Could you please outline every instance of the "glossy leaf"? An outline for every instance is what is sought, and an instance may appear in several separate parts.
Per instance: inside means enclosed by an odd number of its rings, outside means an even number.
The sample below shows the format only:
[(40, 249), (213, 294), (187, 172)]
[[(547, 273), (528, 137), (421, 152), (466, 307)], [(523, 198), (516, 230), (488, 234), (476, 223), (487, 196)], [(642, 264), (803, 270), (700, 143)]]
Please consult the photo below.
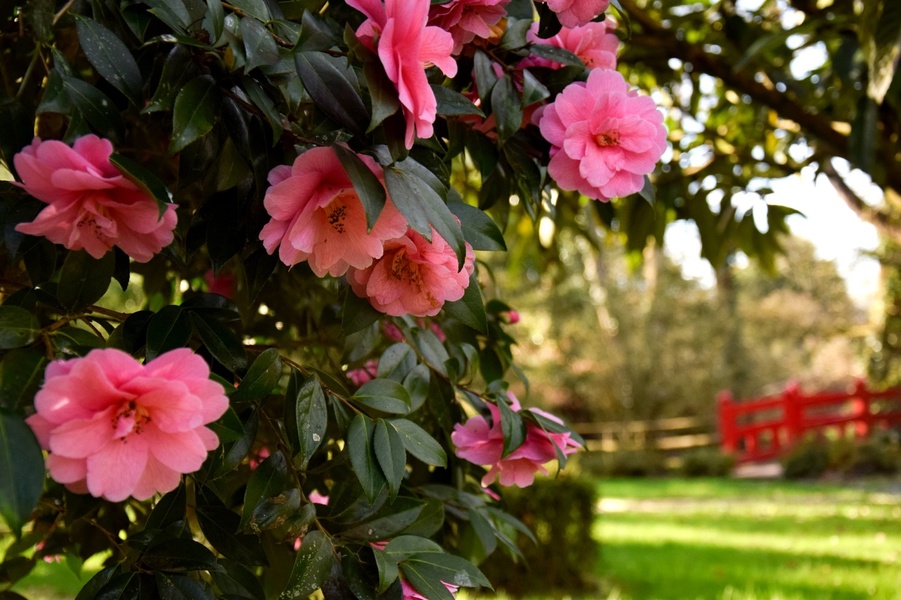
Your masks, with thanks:
[(230, 402), (239, 403), (260, 399), (272, 393), (278, 384), (282, 370), (282, 362), (278, 350), (273, 347), (262, 352), (253, 362), (238, 387), (230, 396)]
[(314, 530), (304, 536), (300, 550), (299, 550), (285, 588), (279, 596), (279, 600), (292, 600), (304, 598), (322, 586), (331, 570), (334, 560), (332, 541), (320, 531)]
[(40, 329), (37, 319), (31, 312), (21, 307), (0, 305), (0, 350), (7, 350), (27, 346), (36, 340)]
[(312, 456), (322, 443), (324, 439), (328, 420), (328, 415), (325, 397), (319, 380), (314, 376), (303, 380), (298, 372), (293, 371), (291, 381), (286, 395), (285, 408), (285, 426), (288, 438), (295, 452), (295, 457), (299, 459), (301, 468), (305, 468)]
[(221, 95), (217, 88), (215, 80), (208, 76), (203, 76), (195, 78), (186, 84), (178, 93), (175, 99), (173, 111), (172, 136), (168, 150), (171, 155), (178, 152), (207, 133), (212, 129), (217, 118)]
[(396, 497), (398, 493), (405, 474), (406, 460), (406, 454), (403, 442), (400, 435), (391, 423), (382, 419), (375, 421), (375, 430), (373, 436), (373, 447), (376, 458), (387, 482), (391, 498)]
[(297, 70), (304, 87), (322, 112), (337, 123), (353, 132), (362, 133), (369, 120), (367, 111), (358, 91), (350, 79), (346, 68), (324, 53), (303, 51), (294, 54)]
[(374, 422), (363, 414), (358, 414), (352, 421), (347, 434), (347, 450), (351, 464), (367, 498), (371, 503), (385, 486), (386, 482), (383, 474), (377, 463), (373, 446)]
[(17, 537), (38, 501), (43, 487), (44, 475), (44, 461), (41, 449), (32, 431), (20, 417), (0, 412), (0, 514)]
[(467, 115), (472, 114), (484, 117), (483, 111), (462, 94), (445, 86), (431, 85), (431, 88), (436, 97), (437, 103), (437, 114), (446, 116), (459, 115)]
[(251, 17), (245, 17), (240, 20), (239, 26), (245, 48), (246, 60), (244, 69), (246, 73), (261, 65), (272, 65), (279, 61), (278, 49), (274, 39), (263, 24)]
[(101, 76), (136, 104), (140, 102), (142, 95), (142, 79), (141, 72), (132, 54), (119, 37), (101, 24), (89, 18), (80, 17), (76, 19), (76, 28), (81, 47), (90, 62)]
[(240, 524), (241, 530), (246, 530), (250, 522), (254, 510), (259, 502), (263, 499), (277, 495), (286, 489), (289, 479), (287, 467), (287, 460), (281, 451), (276, 450), (273, 454), (268, 457), (253, 470), (247, 483), (244, 494), (244, 507)]
[(506, 251), (506, 243), (503, 235), (498, 226), (490, 216), (479, 208), (460, 202), (448, 202), (448, 208), (461, 222), (464, 239), (476, 250), (497, 251)]
[(61, 270), (57, 297), (61, 305), (69, 312), (76, 312), (99, 300), (106, 292), (110, 284), (115, 266), (115, 257), (112, 252), (108, 252), (99, 259), (92, 258), (86, 251), (70, 251), (65, 260)]
[(203, 343), (217, 361), (234, 373), (247, 367), (247, 359), (243, 344), (239, 335), (213, 318), (205, 317), (201, 312), (189, 312), (189, 317), (195, 331)]
[(411, 454), (426, 464), (443, 467), (447, 467), (447, 456), (445, 450), (436, 440), (417, 424), (407, 419), (392, 419), (390, 422), (400, 435), (405, 449)]
[(146, 356), (149, 361), (166, 351), (185, 346), (190, 339), (191, 331), (189, 319), (187, 313), (177, 306), (166, 306), (150, 318), (147, 327)]
[(165, 185), (154, 173), (140, 164), (128, 158), (117, 153), (113, 153), (110, 157), (110, 162), (118, 168), (125, 177), (137, 185), (156, 200), (159, 208), (160, 219), (171, 204), (171, 196)]
[(386, 379), (374, 379), (363, 384), (352, 397), (355, 402), (364, 406), (380, 411), (393, 414), (406, 414), (410, 408), (410, 399), (407, 390), (398, 382)]
[[(0, 360), (0, 407), (17, 413), (27, 404), (31, 404), (34, 396), (44, 377), (44, 370), (48, 361), (43, 351), (37, 348), (17, 348), (4, 354)], [(5, 317), (6, 309), (15, 307), (3, 306), (0, 309), (0, 347), (5, 336), (3, 324)], [(36, 321), (31, 323), (36, 327)]]
[(367, 217), (368, 232), (371, 230), (385, 205), (387, 196), (383, 184), (367, 165), (354, 153), (339, 145), (332, 146), (332, 148), (347, 173), (362, 204)]
[(449, 314), (468, 326), (483, 334), (487, 334), (488, 330), (487, 318), (477, 277), (474, 271), (470, 276), (469, 284), (460, 300), (449, 302), (444, 305), (444, 310)]
[(503, 447), (503, 456), (507, 456), (521, 446), (525, 440), (526, 434), (526, 426), (518, 412), (513, 411), (509, 406), (505, 398), (501, 397), (495, 402), (499, 409), (501, 421), (501, 428), (504, 442)]

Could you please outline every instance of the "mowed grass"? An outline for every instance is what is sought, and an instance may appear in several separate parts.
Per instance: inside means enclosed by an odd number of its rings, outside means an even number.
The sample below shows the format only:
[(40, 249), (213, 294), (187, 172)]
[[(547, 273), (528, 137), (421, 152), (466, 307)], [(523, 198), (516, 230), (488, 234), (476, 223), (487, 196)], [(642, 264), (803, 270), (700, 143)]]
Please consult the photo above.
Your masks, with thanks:
[(599, 485), (602, 498), (594, 532), (602, 546), (597, 571), (612, 590), (608, 597), (624, 600), (800, 600), (901, 599), (901, 482), (882, 482), (856, 487), (823, 484), (736, 480), (633, 479), (604, 481)]

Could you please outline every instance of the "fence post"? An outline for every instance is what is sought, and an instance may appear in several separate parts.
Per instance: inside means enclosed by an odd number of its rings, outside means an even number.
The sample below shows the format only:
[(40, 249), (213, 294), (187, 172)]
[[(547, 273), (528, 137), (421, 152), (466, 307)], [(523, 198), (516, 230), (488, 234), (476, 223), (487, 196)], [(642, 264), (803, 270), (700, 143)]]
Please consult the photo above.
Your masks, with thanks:
[(852, 401), (852, 412), (854, 419), (854, 425), (855, 437), (858, 439), (865, 438), (869, 434), (871, 411), (870, 403), (871, 399), (864, 379), (858, 378), (855, 383)]
[(728, 390), (722, 390), (717, 394), (718, 412), (718, 421), (721, 447), (724, 452), (732, 453), (736, 451), (738, 446), (738, 440), (736, 432), (736, 418), (734, 412), (734, 403), (732, 393)]
[(791, 446), (803, 436), (803, 408), (800, 403), (801, 397), (798, 382), (795, 380), (790, 380), (786, 385), (785, 389), (782, 396), (784, 420), (787, 434), (787, 446)]

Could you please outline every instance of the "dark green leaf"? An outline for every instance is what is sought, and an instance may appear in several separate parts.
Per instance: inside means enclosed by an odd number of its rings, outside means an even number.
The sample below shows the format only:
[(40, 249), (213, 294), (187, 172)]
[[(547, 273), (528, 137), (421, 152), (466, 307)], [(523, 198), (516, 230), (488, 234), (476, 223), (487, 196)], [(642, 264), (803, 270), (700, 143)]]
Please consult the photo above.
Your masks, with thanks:
[(406, 464), (406, 454), (401, 436), (390, 422), (380, 419), (375, 422), (375, 431), (373, 437), (373, 447), (377, 461), (386, 479), (392, 500), (397, 495), (404, 477)]
[(430, 370), (426, 365), (418, 364), (408, 373), (403, 382), (404, 387), (408, 390), (411, 401), (411, 412), (418, 410), (424, 403), (428, 394), (430, 378)]
[(199, 570), (217, 570), (221, 568), (212, 552), (205, 546), (193, 540), (181, 538), (169, 541), (153, 546), (141, 556), (140, 562), (146, 569), (178, 573)]
[(171, 204), (171, 196), (167, 188), (157, 176), (151, 171), (140, 164), (117, 153), (113, 153), (110, 157), (110, 162), (114, 165), (119, 168), (123, 175), (153, 197), (157, 202), (159, 210), (160, 219)]
[[(43, 351), (36, 348), (22, 348), (6, 352), (0, 362), (0, 406), (14, 412), (19, 412), (25, 405), (30, 404), (43, 379), (44, 369), (47, 363), (47, 359)], [(2, 306), (0, 310), (0, 342), (2, 342), (4, 334), (3, 322), (5, 309), (13, 307)]]
[(243, 439), (245, 432), (243, 424), (234, 409), (230, 406), (223, 415), (216, 421), (207, 425), (216, 434), (219, 439), (220, 443), (230, 443)]
[(261, 86), (249, 77), (245, 77), (242, 81), (244, 89), (252, 102), (256, 106), (262, 111), (270, 125), (272, 132), (273, 144), (277, 143), (283, 132), (282, 117), (272, 99), (266, 93)]
[[(263, 531), (280, 527), (291, 520), (297, 519), (300, 513), (301, 497), (299, 490), (295, 489), (289, 489), (277, 495), (265, 498), (258, 502), (252, 512), (251, 518), (248, 524), (248, 530), (258, 534)], [(310, 515), (310, 520), (315, 517), (315, 510), (309, 503), (306, 507)]]
[(156, 573), (155, 578), (160, 600), (213, 600), (214, 596), (212, 590), (202, 581), (183, 575), (172, 575), (161, 573)]
[(314, 530), (304, 536), (302, 544), (295, 561), (285, 589), (279, 596), (279, 600), (291, 600), (305, 598), (320, 587), (325, 581), (332, 568), (335, 559), (333, 546), (328, 537), (318, 530)]
[(378, 592), (383, 593), (394, 582), (399, 578), (399, 572), (396, 560), (389, 556), (382, 550), (373, 547), (373, 552), (379, 576), (379, 581)]
[(345, 334), (351, 334), (359, 331), (371, 325), (382, 317), (382, 313), (378, 312), (370, 303), (367, 299), (361, 298), (348, 288), (346, 290), (342, 311), (342, 329)]
[(460, 219), (464, 238), (475, 250), (498, 251), (506, 251), (506, 244), (503, 235), (495, 222), (487, 213), (476, 207), (460, 202), (448, 202), (448, 207), (452, 213)]
[(547, 98), (550, 96), (550, 92), (528, 69), (523, 69), (523, 84), (522, 99), (521, 103), (523, 107), (530, 106)]
[(204, 19), (204, 26), (210, 35), (210, 41), (214, 46), (221, 39), (224, 29), (224, 25), (225, 15), (223, 6), (221, 0), (207, 0), (208, 9)]
[(247, 402), (260, 399), (272, 393), (278, 384), (282, 370), (282, 362), (278, 350), (274, 348), (270, 348), (261, 353), (253, 362), (237, 389), (230, 396), (230, 402), (235, 403)]
[(148, 361), (165, 352), (173, 349), (185, 346), (189, 340), (191, 335), (190, 323), (186, 312), (176, 306), (166, 306), (150, 318), (147, 327), (146, 356)]
[(410, 408), (410, 399), (407, 390), (398, 382), (386, 379), (374, 379), (363, 384), (351, 398), (357, 403), (386, 413), (399, 414), (406, 414)]
[(244, 492), (244, 507), (240, 524), (241, 530), (246, 530), (257, 504), (263, 499), (278, 495), (286, 489), (289, 481), (287, 467), (287, 461), (282, 451), (277, 450), (267, 458), (252, 471)]
[(426, 464), (443, 467), (447, 467), (447, 458), (445, 450), (434, 438), (418, 425), (406, 419), (392, 419), (390, 422), (399, 433), (405, 448), (408, 452)]
[(475, 271), (470, 275), (469, 284), (461, 299), (453, 302), (448, 302), (443, 306), (446, 312), (466, 325), (483, 334), (487, 334), (488, 330), (487, 319), (479, 285)]
[(431, 368), (442, 374), (446, 375), (445, 363), (449, 358), (447, 351), (433, 331), (416, 328), (411, 331), (412, 343)]
[(189, 82), (179, 91), (174, 103), (172, 133), (168, 151), (170, 155), (178, 152), (207, 133), (212, 129), (218, 114), (221, 95), (214, 79), (209, 76), (199, 76)]
[(386, 194), (383, 184), (375, 174), (359, 156), (353, 152), (340, 145), (333, 145), (332, 148), (347, 173), (362, 204), (367, 217), (367, 231), (371, 231), (386, 202)]
[(379, 540), (390, 539), (400, 534), (416, 522), (426, 507), (427, 503), (417, 499), (406, 497), (398, 497), (393, 503), (384, 505), (377, 514), (368, 519), (362, 520), (343, 532), (342, 536), (352, 539), (369, 542)]
[(402, 382), (407, 375), (416, 365), (416, 355), (412, 348), (406, 343), (400, 342), (388, 347), (382, 354), (378, 362), (377, 377), (381, 379), (391, 379), (395, 381)]
[(220, 553), (247, 566), (264, 566), (268, 563), (258, 535), (236, 534), (240, 520), (239, 516), (224, 506), (218, 505), (200, 504), (197, 508), (196, 513), (201, 530), (209, 543)]
[(484, 106), (489, 101), (494, 86), (498, 78), (492, 66), (491, 60), (482, 50), (477, 50), (474, 56), (474, 74), (477, 91), (480, 98)]
[(521, 96), (509, 75), (504, 75), (496, 84), (492, 90), (491, 99), (492, 111), (496, 119), (499, 143), (503, 143), (520, 129), (523, 117), (522, 102)]
[(338, 124), (356, 133), (362, 133), (369, 121), (369, 115), (356, 87), (352, 82), (345, 64), (321, 52), (313, 52), (301, 51), (294, 55), (298, 73), (305, 88), (315, 103), (318, 109)]
[(0, 514), (17, 537), (37, 503), (43, 487), (44, 475), (44, 461), (41, 449), (32, 431), (20, 417), (0, 412)]
[(119, 572), (120, 566), (118, 564), (114, 566), (105, 568), (93, 576), (82, 588), (76, 597), (76, 600), (94, 600), (98, 594)]
[(157, 503), (147, 520), (146, 525), (146, 529), (163, 529), (176, 522), (185, 520), (186, 503), (187, 497), (185, 486), (182, 484), (172, 491), (164, 495)]
[(120, 113), (109, 97), (92, 85), (73, 77), (63, 77), (63, 84), (72, 103), (83, 118), (96, 130), (111, 136), (121, 129), (123, 125)]
[(568, 66), (585, 67), (584, 63), (577, 55), (570, 51), (559, 47), (545, 44), (533, 44), (530, 48), (531, 53), (536, 56), (550, 60)]
[(437, 114), (446, 116), (475, 114), (483, 117), (485, 116), (481, 109), (473, 104), (470, 100), (458, 92), (445, 86), (431, 85), (431, 88), (436, 97), (437, 103)]
[(372, 444), (373, 443), (374, 425), (372, 420), (362, 414), (358, 414), (352, 421), (348, 431), (346, 448), (354, 471), (369, 501), (373, 502), (386, 483), (383, 475), (377, 464)]
[(88, 59), (100, 75), (131, 100), (134, 104), (139, 104), (142, 96), (142, 79), (140, 70), (134, 58), (127, 47), (115, 34), (99, 23), (91, 19), (79, 17), (75, 21), (80, 44)]
[(190, 311), (189, 316), (196, 333), (215, 359), (232, 372), (240, 371), (246, 368), (247, 364), (246, 354), (240, 336), (231, 329), (212, 318), (207, 317), (201, 312)]
[(115, 266), (115, 254), (109, 251), (99, 259), (92, 258), (86, 251), (70, 251), (65, 260), (61, 269), (57, 297), (61, 305), (70, 313), (76, 312), (99, 300), (109, 288)]
[(182, 45), (175, 45), (170, 52), (164, 64), (157, 89), (148, 105), (142, 109), (142, 113), (148, 113), (157, 111), (170, 110), (178, 93), (182, 90), (187, 82), (191, 80), (196, 73), (192, 50)]
[(461, 227), (440, 194), (423, 177), (425, 168), (410, 157), (403, 161), (385, 169), (385, 179), (391, 199), (407, 220), (410, 226), (428, 240), (432, 239), (431, 226), (453, 248), (458, 260), (458, 269), (463, 267), (466, 251)]
[(36, 317), (29, 311), (20, 306), (0, 306), (0, 350), (5, 350), (27, 346), (37, 339), (40, 328)]
[(402, 535), (391, 540), (385, 547), (383, 551), (397, 561), (402, 560), (416, 554), (423, 554), (436, 553), (443, 554), (445, 551), (440, 545), (433, 541), (419, 536), (407, 535)]
[(278, 49), (274, 39), (263, 24), (251, 17), (245, 17), (240, 20), (239, 26), (246, 53), (245, 73), (249, 73), (253, 69), (259, 66), (275, 64), (279, 59)]
[(526, 432), (526, 428), (521, 416), (510, 408), (504, 397), (499, 397), (496, 402), (499, 409), (501, 420), (501, 428), (504, 440), (503, 449), (503, 456), (507, 456), (521, 446), (525, 440)]
[(460, 557), (444, 553), (429, 552), (416, 554), (398, 563), (401, 571), (411, 584), (421, 593), (429, 598), (453, 600), (453, 596), (441, 582), (445, 582), (462, 587), (476, 587), (483, 586), (490, 587), (490, 583), (480, 570), (468, 561)]
[(285, 406), (285, 426), (289, 441), (295, 450), (295, 456), (299, 458), (301, 468), (305, 469), (311, 458), (323, 441), (328, 423), (328, 413), (325, 397), (319, 380), (315, 376), (302, 381), (298, 371), (292, 371), (292, 378), (286, 395)]
[(224, 568), (224, 573), (211, 573), (212, 581), (227, 598), (257, 600), (265, 600), (266, 596), (261, 584), (256, 575), (244, 566), (235, 561), (220, 558), (219, 562)]
[(380, 62), (373, 60), (367, 60), (364, 66), (364, 74), (369, 92), (372, 109), (372, 114), (367, 133), (372, 131), (384, 122), (386, 118), (394, 114), (400, 106), (397, 89), (393, 82), (387, 76)]

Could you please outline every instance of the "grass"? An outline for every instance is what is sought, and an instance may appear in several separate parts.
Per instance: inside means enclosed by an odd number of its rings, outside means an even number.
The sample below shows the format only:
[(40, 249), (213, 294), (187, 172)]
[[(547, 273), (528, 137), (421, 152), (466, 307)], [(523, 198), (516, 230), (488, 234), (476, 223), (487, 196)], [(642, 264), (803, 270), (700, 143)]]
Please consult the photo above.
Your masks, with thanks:
[(887, 484), (851, 487), (824, 484), (722, 480), (608, 480), (599, 485), (603, 500), (594, 531), (602, 546), (597, 572), (612, 586), (611, 598), (626, 600), (805, 600), (898, 599), (901, 585), (901, 495), (891, 492)]

